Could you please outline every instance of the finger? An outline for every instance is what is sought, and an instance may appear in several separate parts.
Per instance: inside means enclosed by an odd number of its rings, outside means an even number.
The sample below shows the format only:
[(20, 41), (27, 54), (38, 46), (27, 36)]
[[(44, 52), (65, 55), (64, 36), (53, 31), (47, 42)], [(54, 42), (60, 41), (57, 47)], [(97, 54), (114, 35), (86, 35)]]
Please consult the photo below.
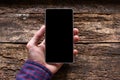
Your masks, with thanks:
[(74, 35), (78, 35), (79, 31), (77, 28), (74, 28), (73, 31)]
[(59, 70), (64, 63), (49, 63), (52, 65), (57, 66), (55, 67)]
[(45, 52), (45, 45), (43, 44), (39, 44), (38, 46), (41, 50)]
[(78, 35), (74, 35), (74, 43), (79, 41), (79, 36)]
[(41, 44), (45, 45), (45, 38), (41, 43)]
[(44, 52), (45, 50), (45, 39), (37, 46), (40, 47)]
[[(47, 65), (45, 66), (51, 68), (51, 72), (54, 74), (62, 67), (63, 63), (50, 63)], [(52, 64), (53, 67), (51, 67)]]
[(32, 39), (31, 39), (29, 43), (33, 45), (37, 45), (37, 44), (39, 41), (43, 36), (45, 32), (45, 26), (43, 26), (37, 31), (39, 32), (36, 32)]
[(78, 50), (76, 49), (74, 49), (73, 52), (74, 55), (78, 55)]
[(52, 63), (54, 64), (50, 63), (53, 65), (58, 66), (56, 67), (60, 67), (64, 64), (62, 63)]

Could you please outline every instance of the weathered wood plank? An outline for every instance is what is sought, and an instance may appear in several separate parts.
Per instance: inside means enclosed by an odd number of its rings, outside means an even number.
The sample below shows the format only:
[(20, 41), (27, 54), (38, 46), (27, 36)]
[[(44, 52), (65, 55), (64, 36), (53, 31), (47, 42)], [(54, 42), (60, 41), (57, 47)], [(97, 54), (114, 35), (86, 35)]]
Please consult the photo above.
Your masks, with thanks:
[[(107, 57), (103, 56), (92, 56), (80, 55), (76, 58), (76, 62), (73, 64), (68, 65), (64, 65), (64, 67), (62, 67), (60, 71), (54, 76), (53, 80), (57, 80), (55, 79), (60, 80), (62, 79), (67, 80), (104, 80), (102, 79), (107, 80), (119, 80), (120, 78), (120, 70), (119, 68), (120, 64), (119, 66), (120, 61), (119, 58), (120, 58), (119, 56), (109, 57), (105, 56)], [(64, 71), (64, 75), (63, 73)]]
[(75, 47), (76, 48), (79, 50), (79, 54), (83, 55), (94, 56), (101, 56), (99, 57), (104, 56), (111, 56), (109, 57), (116, 56), (120, 56), (120, 43), (96, 43), (92, 44), (76, 44)]
[(40, 27), (42, 24), (41, 25), (39, 19), (33, 19), (35, 18), (27, 20), (23, 20), (15, 18), (0, 18), (0, 42), (27, 42)]
[(27, 51), (25, 47), (25, 45), (20, 45), (22, 44), (18, 45), (6, 44), (0, 44), (0, 80), (15, 80), (15, 76), (20, 67), (23, 63), (27, 56)]
[(119, 21), (120, 14), (76, 14), (75, 17), (75, 21), (74, 23), (76, 27), (78, 27), (80, 32), (81, 42), (119, 42), (119, 34), (120, 26), (119, 28), (120, 19)]
[(118, 8), (120, 8), (119, 1), (105, 0), (106, 1), (102, 0), (76, 0), (77, 1), (70, 0), (66, 0), (62, 1), (58, 0), (57, 1), (51, 0), (47, 1), (35, 0), (16, 0), (8, 1), (9, 4), (10, 2), (9, 6), (5, 0), (3, 2), (3, 3), (0, 4), (0, 13), (38, 13), (45, 12), (43, 11), (47, 8), (70, 8), (74, 9), (74, 11), (78, 13), (78, 12), (83, 13), (120, 13), (120, 9)]
[[(79, 29), (80, 33), (79, 33), (81, 40), (78, 42), (120, 42), (120, 14), (90, 14), (74, 13), (74, 27), (77, 27)], [(36, 31), (40, 28), (43, 23), (44, 25), (45, 16), (46, 15), (42, 13), (38, 14), (14, 14), (10, 13), (12, 14), (6, 14), (0, 15), (0, 42), (26, 42), (30, 40), (30, 39)]]
[[(79, 51), (79, 55), (75, 58), (75, 62), (71, 64), (67, 65), (69, 64), (64, 65), (60, 70), (53, 78), (53, 80), (102, 80), (100, 79), (109, 80), (119, 80), (120, 78), (120, 67), (119, 69), (120, 63), (120, 49), (120, 44), (114, 43), (109, 44), (105, 43), (107, 44), (76, 44), (76, 46)], [(3, 80), (14, 80), (15, 76), (15, 75), (20, 68), (26, 58), (27, 58), (28, 52), (26, 49), (24, 44), (0, 44), (0, 79)], [(63, 73), (64, 71), (64, 75)]]

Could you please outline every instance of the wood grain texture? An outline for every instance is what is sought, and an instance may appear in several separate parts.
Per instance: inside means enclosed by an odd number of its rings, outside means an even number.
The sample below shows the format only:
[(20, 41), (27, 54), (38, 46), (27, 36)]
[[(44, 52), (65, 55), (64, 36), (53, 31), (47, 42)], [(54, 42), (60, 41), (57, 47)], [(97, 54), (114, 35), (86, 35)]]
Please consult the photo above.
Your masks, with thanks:
[[(3, 13), (1, 14), (6, 13), (38, 13), (45, 12), (43, 11), (47, 8), (70, 8), (74, 9), (75, 12), (80, 13), (120, 13), (120, 8), (119, 10), (120, 6), (119, 4), (120, 2), (118, 0), (112, 1), (114, 0), (104, 0), (106, 1), (102, 0), (75, 0), (77, 1), (70, 0), (66, 0), (62, 1), (58, 0), (51, 0), (47, 1), (43, 0), (45, 1), (41, 0), (14, 0), (8, 1), (8, 0), (6, 1), (4, 0), (2, 4), (2, 0), (0, 6), (0, 13)], [(8, 3), (10, 4), (7, 4)]]
[[(120, 42), (120, 14), (115, 13), (113, 14), (94, 14), (74, 13), (74, 27), (78, 28), (80, 32), (79, 33), (80, 38), (81, 36), (81, 40), (78, 42)], [(34, 34), (44, 23), (45, 18), (45, 14), (41, 13), (37, 14), (14, 14), (10, 13), (12, 14), (6, 14), (0, 15), (0, 42), (28, 42), (30, 39)]]
[(25, 47), (26, 46), (21, 44), (19, 45), (5, 44), (0, 44), (0, 80), (15, 80), (15, 75), (16, 75), (18, 70), (19, 70), (21, 65), (22, 65), (24, 61), (27, 57), (27, 51)]
[(119, 0), (74, 0), (76, 1), (70, 0), (63, 0), (65, 1), (57, 0), (47, 0), (49, 1), (43, 0), (0, 0), (0, 80), (15, 80), (15, 76), (18, 71), (21, 67), (27, 57), (28, 53), (28, 52), (25, 47), (27, 42), (31, 39), (35, 32), (44, 24), (45, 16), (45, 9), (48, 8), (72, 8), (74, 11), (74, 27), (78, 28), (80, 32), (79, 31), (80, 41), (73, 46), (78, 49), (79, 53), (77, 57), (75, 57), (75, 62), (71, 64), (65, 64), (60, 70), (53, 78), (52, 80), (120, 80), (120, 48), (120, 4)]
[[(52, 80), (102, 80), (100, 79), (109, 80), (119, 80), (120, 78), (120, 67), (119, 69), (120, 63), (120, 52), (120, 44), (114, 43), (109, 44), (105, 43), (107, 44), (76, 44), (75, 47), (79, 50), (79, 54), (76, 58), (75, 56), (75, 62), (70, 64), (65, 64), (53, 78)], [(27, 58), (28, 52), (26, 49), (24, 44), (0, 44), (0, 65), (0, 75), (1, 73), (0, 79), (3, 80), (14, 80), (15, 78), (15, 76), (18, 71), (26, 58)]]

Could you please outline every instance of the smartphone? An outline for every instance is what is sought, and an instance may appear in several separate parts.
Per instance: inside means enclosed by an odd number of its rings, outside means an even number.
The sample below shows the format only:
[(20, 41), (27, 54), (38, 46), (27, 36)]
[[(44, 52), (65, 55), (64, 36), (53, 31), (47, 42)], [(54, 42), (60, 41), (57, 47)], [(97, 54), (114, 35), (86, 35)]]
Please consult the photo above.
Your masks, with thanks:
[(46, 17), (45, 21), (46, 29), (45, 35), (46, 41), (45, 39), (46, 52), (45, 50), (46, 56), (45, 56), (46, 58), (46, 62), (50, 62), (54, 63), (52, 62), (59, 63), (69, 63), (73, 62), (73, 10), (71, 9), (46, 9), (46, 14), (45, 19)]

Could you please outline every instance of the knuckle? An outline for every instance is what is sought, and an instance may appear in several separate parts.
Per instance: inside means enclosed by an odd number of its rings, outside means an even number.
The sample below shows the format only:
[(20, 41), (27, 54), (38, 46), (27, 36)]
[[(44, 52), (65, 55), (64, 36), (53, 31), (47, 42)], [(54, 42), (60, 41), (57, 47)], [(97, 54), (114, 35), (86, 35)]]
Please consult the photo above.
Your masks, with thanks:
[(45, 50), (45, 45), (41, 44), (38, 46), (43, 50)]
[(28, 43), (26, 46), (28, 49), (32, 47), (32, 45)]

